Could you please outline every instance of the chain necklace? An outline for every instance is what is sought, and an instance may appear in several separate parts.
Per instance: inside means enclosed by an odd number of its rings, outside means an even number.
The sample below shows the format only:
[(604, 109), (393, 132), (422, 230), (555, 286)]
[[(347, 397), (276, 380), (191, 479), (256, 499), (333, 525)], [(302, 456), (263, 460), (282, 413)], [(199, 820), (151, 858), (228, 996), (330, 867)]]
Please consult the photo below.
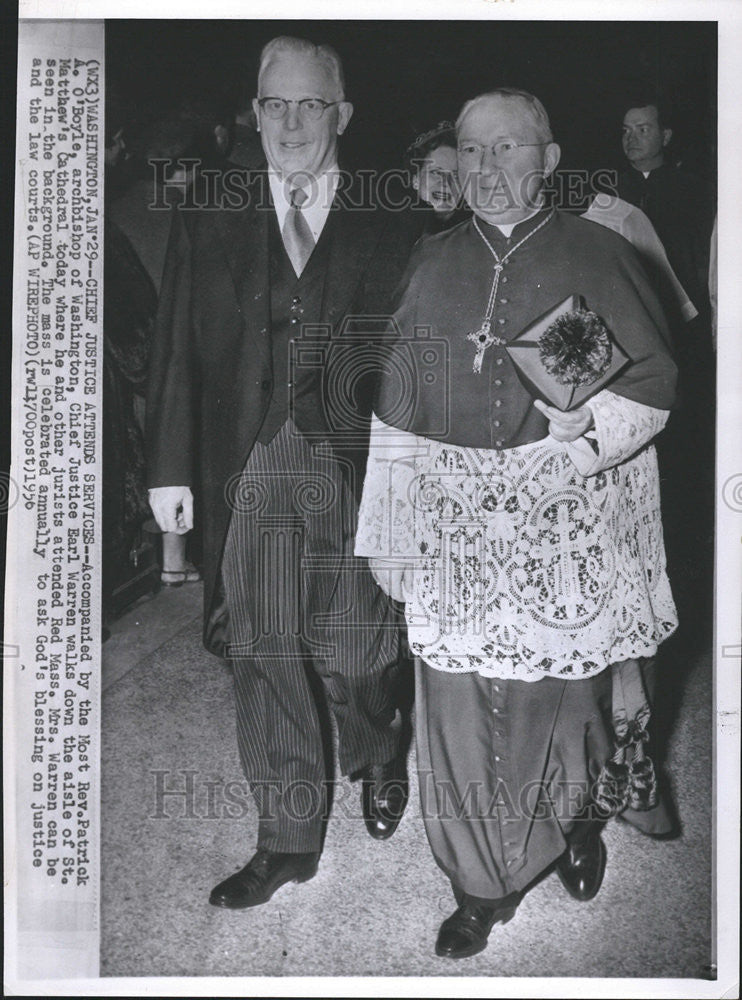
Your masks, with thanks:
[(494, 311), (497, 292), (501, 273), (508, 258), (552, 219), (555, 214), (553, 210), (533, 229), (529, 232), (501, 258), (480, 228), (475, 215), (473, 219), (474, 227), (492, 254), (495, 260), (493, 281), (491, 287), (484, 320), (480, 328), (467, 334), (467, 339), (476, 345), (476, 351), (473, 363), (473, 371), (477, 374), (481, 373), (485, 351), (494, 344), (503, 345), (507, 342), (493, 334), (491, 330), (491, 322)]

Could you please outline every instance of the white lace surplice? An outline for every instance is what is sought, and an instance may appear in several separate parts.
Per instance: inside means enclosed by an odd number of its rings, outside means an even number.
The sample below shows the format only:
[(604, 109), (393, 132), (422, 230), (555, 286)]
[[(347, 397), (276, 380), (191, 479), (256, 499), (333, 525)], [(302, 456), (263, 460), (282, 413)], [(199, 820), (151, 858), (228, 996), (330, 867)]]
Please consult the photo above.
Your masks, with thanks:
[(656, 653), (657, 645), (675, 631), (677, 618), (665, 567), (656, 454), (650, 442), (667, 420), (667, 413), (603, 390), (592, 399), (598, 454), (584, 438), (567, 445), (549, 438), (506, 451), (451, 446), (392, 428), (374, 418), (356, 545), (356, 555), (404, 560), (408, 634), (412, 651), (436, 669), (534, 681), (545, 675), (581, 679), (600, 672), (613, 662)]

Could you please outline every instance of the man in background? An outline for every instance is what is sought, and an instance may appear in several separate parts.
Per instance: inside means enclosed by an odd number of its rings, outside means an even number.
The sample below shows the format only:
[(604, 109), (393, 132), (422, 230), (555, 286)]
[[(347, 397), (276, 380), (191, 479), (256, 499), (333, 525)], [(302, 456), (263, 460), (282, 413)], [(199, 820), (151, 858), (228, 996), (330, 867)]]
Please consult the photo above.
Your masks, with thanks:
[[(713, 521), (713, 463), (715, 426), (715, 363), (708, 284), (710, 240), (714, 216), (708, 184), (677, 162), (672, 153), (673, 121), (666, 105), (656, 94), (646, 93), (635, 98), (623, 117), (622, 144), (630, 168), (619, 175), (617, 195), (640, 208), (648, 216), (665, 248), (671, 266), (699, 314), (673, 330), (680, 377), (680, 404), (658, 444), (660, 468), (665, 484), (665, 532), (670, 570), (691, 638), (699, 630), (689, 625), (696, 617), (700, 623), (708, 612), (699, 604), (698, 593), (709, 592), (708, 584), (701, 581), (711, 573), (712, 538), (708, 527)], [(690, 482), (683, 457), (689, 450), (699, 456), (695, 473)]]
[(625, 111), (622, 127), (622, 147), (630, 167), (619, 175), (617, 193), (619, 197), (640, 208), (649, 218), (666, 250), (671, 265), (684, 289), (699, 310), (707, 300), (708, 247), (711, 228), (702, 181), (682, 166), (674, 163), (669, 151), (673, 133), (666, 107), (658, 97), (644, 95)]

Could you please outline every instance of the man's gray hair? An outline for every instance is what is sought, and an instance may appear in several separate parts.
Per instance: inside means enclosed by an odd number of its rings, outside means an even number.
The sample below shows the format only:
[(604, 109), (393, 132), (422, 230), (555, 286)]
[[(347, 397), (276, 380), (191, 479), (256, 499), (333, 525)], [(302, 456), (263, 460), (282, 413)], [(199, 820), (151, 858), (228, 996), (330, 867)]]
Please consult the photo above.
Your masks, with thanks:
[(503, 87), (479, 95), (465, 103), (456, 121), (456, 130), (458, 134), (461, 123), (470, 110), (477, 104), (485, 100), (495, 97), (500, 97), (518, 99), (525, 105), (527, 110), (534, 121), (539, 139), (544, 142), (553, 142), (553, 136), (547, 112), (538, 98), (526, 91), (515, 88)]
[(258, 94), (261, 92), (261, 80), (268, 65), (279, 53), (286, 53), (313, 57), (323, 62), (328, 69), (336, 85), (337, 91), (336, 99), (344, 99), (345, 93), (345, 80), (341, 60), (335, 49), (326, 44), (316, 44), (305, 39), (288, 36), (280, 36), (268, 42), (261, 51), (258, 75)]

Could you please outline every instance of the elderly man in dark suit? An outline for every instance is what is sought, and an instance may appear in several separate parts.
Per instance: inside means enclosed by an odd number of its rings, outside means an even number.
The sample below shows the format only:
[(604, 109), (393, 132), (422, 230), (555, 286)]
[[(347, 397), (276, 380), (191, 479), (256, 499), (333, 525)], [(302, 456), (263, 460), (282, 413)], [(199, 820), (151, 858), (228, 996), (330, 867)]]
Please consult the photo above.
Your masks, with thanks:
[(393, 606), (371, 578), (366, 559), (353, 557), (353, 535), (366, 452), (374, 349), (370, 318), (382, 314), (406, 262), (407, 248), (393, 233), (394, 217), (378, 210), (360, 212), (337, 165), (337, 141), (351, 119), (339, 58), (332, 49), (299, 39), (276, 38), (263, 49), (254, 108), (268, 165), (244, 186), (235, 178), (219, 192), (217, 205), (174, 215), (151, 374), (148, 406), (151, 504), (162, 530), (188, 531), (194, 518), (191, 486), (198, 471), (203, 506), (205, 574), (205, 645), (232, 662), (235, 682), (238, 742), (242, 765), (259, 809), (258, 850), (246, 866), (212, 890), (211, 904), (238, 909), (265, 902), (284, 882), (309, 880), (317, 871), (326, 805), (326, 775), (320, 724), (310, 675), (319, 675), (338, 728), (342, 772), (361, 779), (363, 815), (370, 834), (380, 840), (393, 834), (407, 801), (407, 773), (395, 725), (399, 635)]

